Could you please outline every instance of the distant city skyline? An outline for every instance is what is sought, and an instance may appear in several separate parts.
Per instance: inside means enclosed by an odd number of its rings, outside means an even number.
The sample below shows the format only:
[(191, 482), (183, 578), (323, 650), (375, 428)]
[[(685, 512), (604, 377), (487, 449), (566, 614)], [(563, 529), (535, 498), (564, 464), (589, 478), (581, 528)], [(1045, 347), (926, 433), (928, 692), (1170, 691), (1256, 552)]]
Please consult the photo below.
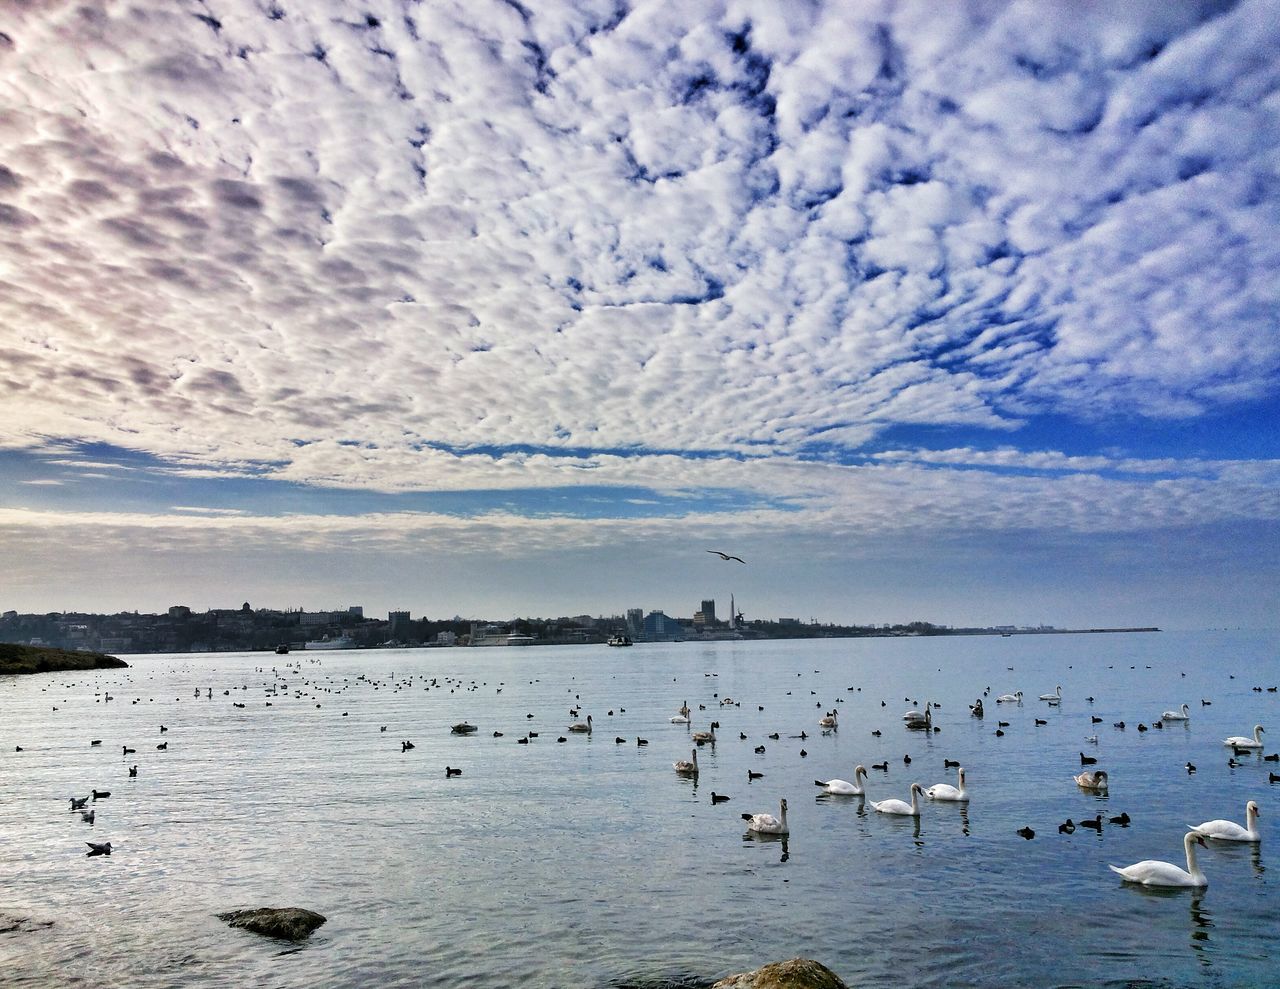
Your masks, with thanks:
[(683, 609), (703, 598), (735, 599), (745, 614), (847, 623), (930, 621), (950, 625), (1275, 627), (1280, 607), (1280, 2), (1182, 4), (641, 2), (628, 5), (371, 2), (344, 15), (314, 5), (221, 0), (215, 8), (136, 2), (0, 4), (0, 134), (0, 610), (162, 611), (173, 603), (360, 601), (373, 613), (560, 615)]

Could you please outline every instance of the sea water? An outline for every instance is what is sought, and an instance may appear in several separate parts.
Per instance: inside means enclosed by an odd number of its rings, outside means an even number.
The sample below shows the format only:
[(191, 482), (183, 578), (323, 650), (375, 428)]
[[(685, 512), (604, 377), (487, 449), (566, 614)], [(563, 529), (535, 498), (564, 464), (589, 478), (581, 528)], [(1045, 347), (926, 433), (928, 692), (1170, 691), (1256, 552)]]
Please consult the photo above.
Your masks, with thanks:
[[(1280, 642), (1275, 633), (1213, 632), (642, 644), (623, 649), (600, 646), (129, 656), (130, 669), (0, 679), (0, 918), (28, 922), (0, 936), (0, 984), (22, 986), (535, 986), (705, 985), (717, 977), (799, 955), (820, 959), (852, 985), (1275, 985), (1280, 926), (1276, 766), (1250, 754), (1231, 769), (1222, 739), (1264, 724), (1280, 739)], [(1182, 865), (1184, 826), (1222, 817), (1242, 823), (1248, 799), (1260, 803), (1261, 845), (1212, 844), (1199, 852), (1208, 890), (1157, 893), (1125, 885), (1107, 867), (1155, 857)], [(875, 814), (862, 799), (825, 796), (814, 780), (852, 779), (855, 764), (888, 764), (869, 775), (869, 799), (909, 798), (910, 783), (956, 782), (944, 758), (965, 766), (969, 805), (926, 802), (918, 820)], [(227, 927), (215, 913), (254, 905), (306, 906), (329, 919), (308, 941), (293, 946)], [(791, 835), (784, 841), (749, 836), (741, 813), (776, 812), (786, 797)], [(1093, 795), (1075, 786), (1082, 751), (1110, 773), (1109, 794)], [(713, 720), (718, 743), (699, 749), (696, 781), (673, 772)], [(906, 731), (901, 713), (933, 701), (936, 734)], [(89, 826), (67, 798), (107, 789)], [(1103, 830), (1058, 834), (1058, 823), (1100, 815)], [(1138, 731), (1185, 702), (1191, 720)], [(112, 841), (111, 857), (86, 857), (88, 841)], [(1022, 705), (995, 704), (997, 694), (1023, 690)], [(824, 734), (818, 719), (835, 709), (839, 728)], [(1062, 684), (1060, 707), (1035, 699)], [(565, 730), (592, 714), (590, 736)], [(449, 730), (463, 719), (479, 728), (465, 737)], [(687, 701), (692, 725), (669, 721)], [(967, 706), (982, 696), (987, 714), (977, 720)], [(1127, 811), (1128, 828), (1104, 822)]]

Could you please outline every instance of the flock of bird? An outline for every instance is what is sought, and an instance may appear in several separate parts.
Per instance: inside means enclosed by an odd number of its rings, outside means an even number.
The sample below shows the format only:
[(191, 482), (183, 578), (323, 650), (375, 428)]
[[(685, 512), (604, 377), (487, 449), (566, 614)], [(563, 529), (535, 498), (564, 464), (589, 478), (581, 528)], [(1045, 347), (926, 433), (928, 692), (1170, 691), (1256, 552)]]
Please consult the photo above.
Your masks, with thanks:
[[(1244, 826), (1228, 820), (1212, 820), (1190, 827), (1184, 839), (1186, 868), (1163, 861), (1147, 860), (1124, 867), (1109, 866), (1126, 881), (1148, 886), (1205, 887), (1208, 882), (1196, 859), (1196, 848), (1210, 841), (1259, 843), (1262, 839), (1256, 823), (1261, 813), (1257, 801), (1247, 801)], [(866, 799), (866, 806), (879, 815), (920, 818), (923, 801), (968, 804), (965, 767), (947, 758), (943, 768), (956, 770), (956, 783), (942, 782), (927, 786), (911, 782), (907, 800), (892, 797), (878, 800)], [(273, 680), (266, 690), (267, 698), (318, 699), (321, 694), (340, 694), (354, 685), (351, 679), (325, 684), (302, 676), (301, 663), (289, 664), (284, 671), (272, 669)], [(668, 721), (689, 728), (690, 758), (673, 762), (676, 775), (697, 780), (702, 771), (698, 759), (698, 748), (723, 742), (726, 736), (717, 736), (719, 720), (711, 720), (705, 729), (693, 730), (692, 713), (686, 700)], [(397, 679), (393, 673), (386, 681), (362, 675), (353, 680), (376, 690), (446, 690), (450, 693), (477, 691), (488, 685), (453, 677), (412, 676)], [(750, 836), (788, 836), (787, 799), (780, 799), (777, 812), (741, 813)], [(856, 764), (852, 781), (836, 778), (813, 781), (826, 794), (837, 797), (867, 798), (867, 766)], [(1072, 779), (1084, 792), (1107, 794), (1111, 780), (1106, 769), (1088, 768), (1099, 760), (1080, 752), (1081, 772)], [(901, 718), (905, 731), (937, 734), (933, 712), (942, 706), (931, 702), (905, 712)], [(1256, 725), (1251, 736), (1230, 736), (1222, 744), (1232, 751), (1232, 765), (1238, 757), (1262, 753), (1264, 726)], [(556, 739), (563, 744), (569, 735), (592, 735), (596, 727), (592, 713), (581, 718), (580, 695), (576, 695), (569, 715), (575, 718)], [(111, 793), (94, 789), (87, 796), (70, 798), (71, 810), (93, 825), (96, 809), (85, 804), (109, 797)], [(1167, 722), (1187, 722), (1192, 718), (1189, 704), (1182, 704), (1179, 709), (1166, 711), (1150, 725), (1158, 730)], [(822, 735), (831, 735), (840, 729), (838, 710), (826, 710), (814, 724)], [(1101, 814), (1095, 820), (1067, 821), (1058, 827), (1059, 833), (1070, 834), (1079, 826), (1101, 831), (1103, 819)], [(1022, 690), (995, 696), (996, 705), (1023, 705)], [(1038, 699), (1053, 709), (1061, 705), (1063, 694), (1060, 684), (1052, 693), (1040, 694)], [(112, 842), (87, 842), (90, 856), (106, 856), (112, 853)], [(478, 726), (466, 720), (451, 725), (451, 733), (464, 736), (478, 733)], [(714, 694), (714, 705), (722, 709), (741, 708), (741, 702)], [(969, 706), (971, 716), (979, 721), (986, 716), (982, 696)], [(515, 741), (523, 745), (539, 737), (539, 732), (528, 730)], [(1128, 813), (1109, 818), (1110, 824), (1129, 826)], [(711, 792), (711, 804), (727, 803), (729, 795)], [(445, 778), (462, 776), (462, 768), (445, 766)], [(1036, 837), (1033, 828), (1023, 827), (1017, 833), (1028, 840)], [(412, 740), (400, 741), (402, 755), (416, 748)], [(748, 783), (763, 777), (763, 773), (747, 769)], [(126, 743), (121, 746), (124, 759), (137, 751)], [(1000, 720), (995, 734), (1003, 735), (1010, 722)], [(804, 740), (812, 737), (804, 730), (788, 737)], [(138, 765), (128, 766), (129, 778), (137, 778)], [(636, 745), (646, 746), (649, 740), (636, 736)], [(871, 768), (888, 772), (886, 761)], [(288, 686), (295, 677), (302, 677), (302, 685)], [(205, 688), (206, 699), (213, 700), (213, 688)], [(165, 752), (168, 742), (160, 742), (155, 749)], [(764, 738), (778, 740), (781, 736), (776, 731)], [(107, 703), (115, 698), (107, 691), (102, 698)], [(494, 729), (493, 738), (502, 738), (505, 732)], [(748, 741), (746, 732), (738, 732), (739, 741)], [(1187, 762), (1187, 773), (1194, 773), (1197, 767)], [(92, 739), (91, 747), (101, 746), (102, 739)], [(614, 741), (623, 744), (629, 740), (618, 735)], [(905, 755), (903, 765), (911, 765), (911, 755)], [(762, 754), (766, 747), (761, 743), (754, 750)], [(1276, 755), (1264, 755), (1266, 761), (1276, 761)], [(1276, 774), (1269, 774), (1270, 782), (1280, 781)], [(235, 708), (245, 708), (244, 702), (234, 702)], [(1114, 727), (1124, 729), (1125, 722), (1116, 722)], [(1091, 715), (1092, 725), (1103, 720)], [(1146, 724), (1138, 723), (1139, 731), (1147, 730)], [(808, 753), (803, 747), (798, 754), (804, 758)], [(233, 689), (225, 689), (223, 695), (230, 696)], [(1096, 742), (1096, 736), (1088, 736), (1087, 741)], [(169, 729), (160, 724), (161, 734)], [(248, 691), (247, 683), (238, 689)], [(1037, 717), (1036, 725), (1046, 723)], [(383, 734), (389, 726), (380, 725)], [(534, 720), (532, 711), (525, 718)]]

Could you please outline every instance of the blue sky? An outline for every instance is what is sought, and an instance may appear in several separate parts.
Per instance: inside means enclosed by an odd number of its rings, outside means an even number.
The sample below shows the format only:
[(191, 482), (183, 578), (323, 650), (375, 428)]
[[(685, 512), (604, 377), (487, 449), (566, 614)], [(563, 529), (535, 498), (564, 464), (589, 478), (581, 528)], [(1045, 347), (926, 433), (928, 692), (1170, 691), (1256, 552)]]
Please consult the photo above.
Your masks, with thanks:
[[(735, 596), (748, 617), (968, 623), (1271, 625), (1278, 610), (1280, 277), (1280, 4), (579, 3), (207, 0), (52, 4), (0, 8), (0, 299), (0, 607), (23, 611), (346, 605), (435, 616), (611, 614), (632, 606), (690, 615), (702, 598)], [(729, 567), (704, 551), (714, 546), (749, 559)]]

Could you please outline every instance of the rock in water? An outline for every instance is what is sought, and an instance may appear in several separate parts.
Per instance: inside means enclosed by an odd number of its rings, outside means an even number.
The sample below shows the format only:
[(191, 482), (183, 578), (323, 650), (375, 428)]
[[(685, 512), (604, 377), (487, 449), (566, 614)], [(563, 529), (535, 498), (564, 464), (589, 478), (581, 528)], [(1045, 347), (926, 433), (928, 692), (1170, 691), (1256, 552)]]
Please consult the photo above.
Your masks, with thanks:
[(305, 939), (328, 919), (319, 913), (300, 908), (275, 908), (267, 907), (226, 912), (216, 915), (231, 926), (243, 928), (267, 936), (296, 941)]
[(824, 965), (811, 959), (795, 958), (784, 962), (768, 964), (754, 971), (730, 976), (715, 983), (712, 989), (848, 989), (846, 983)]

